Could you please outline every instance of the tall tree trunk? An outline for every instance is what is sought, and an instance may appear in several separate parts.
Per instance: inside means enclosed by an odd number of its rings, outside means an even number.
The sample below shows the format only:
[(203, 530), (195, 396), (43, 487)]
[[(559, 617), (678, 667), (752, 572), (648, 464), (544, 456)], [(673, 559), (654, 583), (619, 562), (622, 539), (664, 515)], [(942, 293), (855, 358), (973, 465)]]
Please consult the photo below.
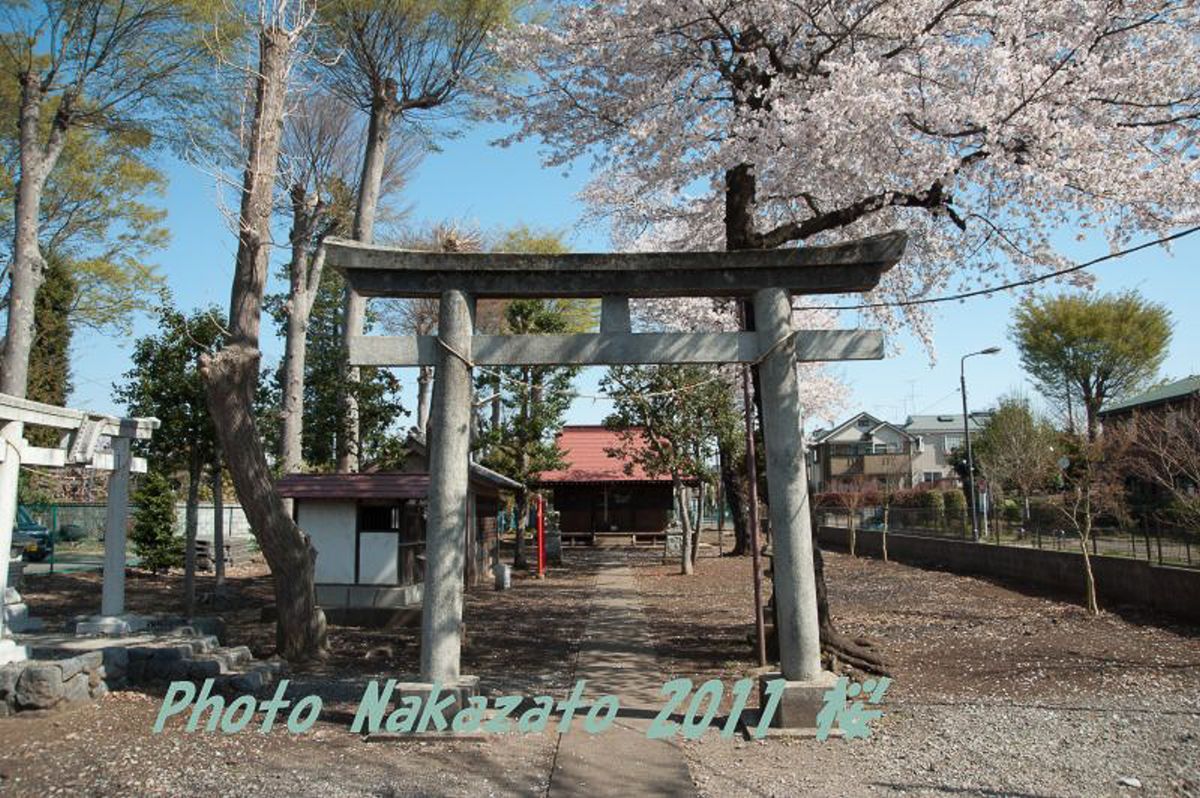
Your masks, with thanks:
[(719, 467), (723, 490), (723, 499), (730, 512), (733, 523), (735, 541), (730, 556), (745, 556), (751, 553), (749, 542), (747, 497), (744, 488), (744, 468), (740, 468), (743, 458), (736, 458), (722, 445), (719, 449)]
[(694, 525), (694, 531), (690, 548), (690, 558), (694, 568), (697, 560), (699, 543), (704, 521), (705, 484), (702, 480), (698, 485), (697, 494), (697, 515)]
[(431, 407), (432, 391), (432, 383), (434, 376), (433, 367), (423, 366), (419, 368), (418, 383), (417, 427), (423, 436), (428, 426)]
[[(395, 82), (389, 79), (376, 88), (368, 125), (368, 132), (359, 187), (353, 235), (354, 239), (363, 243), (372, 243), (391, 128), (395, 114), (393, 98), (397, 88)], [(361, 335), (364, 331), (366, 299), (347, 286), (345, 291), (343, 332), (346, 357), (342, 402), (344, 415), (342, 445), (338, 454), (337, 471), (342, 472), (353, 472), (359, 469), (360, 443), (360, 425), (358, 401), (355, 389), (360, 381), (360, 369), (349, 365), (349, 343), (352, 337)]]
[(254, 119), (244, 181), (238, 231), (238, 250), (231, 297), (230, 334), (224, 349), (201, 360), (201, 372), (206, 383), (209, 407), (240, 504), (245, 511), (257, 541), (272, 572), (277, 612), (277, 647), (281, 656), (299, 662), (324, 654), (326, 645), (325, 617), (316, 603), (314, 580), (315, 551), (308, 536), (299, 529), (286, 512), (275, 486), (253, 415), (253, 403), (258, 385), (261, 355), (258, 345), (263, 296), (269, 263), (270, 229), (273, 193), (287, 90), (287, 75), (292, 43), (287, 32), (272, 27), (259, 33), (260, 62), (257, 74)]
[(502, 391), (501, 378), (499, 372), (497, 372), (490, 383), (490, 387), (493, 393), (490, 405), (490, 425), (489, 429), (494, 432), (500, 430), (503, 422), (502, 409)]
[(678, 511), (678, 515), (682, 536), (680, 551), (681, 574), (690, 575), (694, 573), (694, 565), (690, 554), (692, 532), (689, 514), (688, 501), (682, 481), (678, 474), (672, 474), (673, 482), (673, 491)]
[(225, 548), (222, 464), (219, 448), (212, 463), (211, 472), (213, 503), (213, 538), (215, 581), (215, 591), (218, 595), (223, 592), (225, 584)]
[[(525, 550), (525, 535), (529, 514), (529, 492), (523, 489), (519, 495), (516, 531), (517, 536), (514, 557), (514, 568), (527, 568)], [(521, 421), (519, 429), (528, 430), (529, 420), (532, 410), (530, 405), (533, 391), (533, 383), (532, 370), (527, 367), (522, 369), (522, 392), (519, 412)], [(517, 461), (518, 475), (527, 475), (529, 468), (528, 443), (522, 439)]]
[(885, 563), (889, 561), (887, 548), (890, 517), (890, 503), (885, 503), (884, 507), (882, 533), (881, 541), (882, 549), (882, 558)]
[(1099, 613), (1094, 574), (1091, 562), (1091, 557), (1088, 548), (1092, 533), (1092, 512), (1090, 487), (1084, 489), (1083, 504), (1083, 517), (1080, 526), (1080, 548), (1083, 560), (1085, 576), (1085, 603), (1088, 613), (1094, 615)]
[(185, 512), (185, 548), (183, 589), (184, 593), (185, 617), (190, 620), (195, 615), (196, 603), (196, 546), (198, 523), (199, 495), (200, 481), (202, 477), (202, 464), (197, 453), (193, 452), (189, 461), (188, 474), (188, 483)]
[(291, 190), (293, 220), (290, 238), (292, 253), (289, 268), (289, 294), (285, 335), (285, 353), (283, 367), (282, 427), (280, 457), (285, 474), (300, 471), (303, 462), (302, 449), (307, 334), (312, 306), (323, 269), (325, 254), (322, 246), (314, 252), (310, 249), (316, 233), (315, 226), (318, 214), (319, 198), (298, 185)]
[[(529, 494), (528, 490), (522, 489), (518, 497), (516, 511), (515, 528), (514, 569), (527, 569), (527, 561), (525, 549), (525, 537), (530, 508)], [(520, 459), (526, 459), (523, 452)]]
[(856, 557), (856, 510), (852, 508), (848, 510), (848, 549), (850, 557)]
[(6, 327), (0, 371), (0, 392), (20, 397), (26, 397), (30, 356), (34, 341), (36, 295), (44, 279), (46, 265), (39, 245), (41, 201), (48, 176), (56, 165), (66, 142), (71, 103), (70, 96), (62, 98), (47, 140), (43, 146), (40, 128), (42, 107), (45, 97), (39, 76), (30, 71), (18, 76), (21, 86), (21, 98), (18, 124), (20, 177), (17, 183), (14, 201), (14, 233)]

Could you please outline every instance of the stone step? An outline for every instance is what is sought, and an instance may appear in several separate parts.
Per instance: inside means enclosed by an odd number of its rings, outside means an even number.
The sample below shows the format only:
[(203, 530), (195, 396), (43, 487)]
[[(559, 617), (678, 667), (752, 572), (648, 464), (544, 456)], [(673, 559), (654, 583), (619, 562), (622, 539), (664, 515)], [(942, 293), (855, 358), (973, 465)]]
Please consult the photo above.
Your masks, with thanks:
[(247, 646), (224, 647), (221, 650), (229, 655), (234, 665), (245, 665), (254, 662), (253, 654)]
[(285, 665), (282, 661), (276, 660), (257, 661), (248, 667), (234, 672), (223, 674), (216, 678), (214, 688), (225, 692), (248, 693), (256, 693), (272, 686), (283, 672)]

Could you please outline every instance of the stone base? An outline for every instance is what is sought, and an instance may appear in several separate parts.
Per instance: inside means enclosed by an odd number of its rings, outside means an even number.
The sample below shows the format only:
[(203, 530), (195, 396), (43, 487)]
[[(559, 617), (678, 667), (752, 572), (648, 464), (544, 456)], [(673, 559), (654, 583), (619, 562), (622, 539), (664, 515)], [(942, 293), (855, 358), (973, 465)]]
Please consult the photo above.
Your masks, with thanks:
[(0, 638), (0, 665), (16, 662), (22, 662), (28, 659), (28, 650), (26, 646), (19, 645), (10, 638)]
[(151, 619), (142, 616), (131, 614), (124, 614), (117, 616), (107, 616), (99, 615), (77, 622), (75, 632), (76, 636), (94, 636), (117, 637), (130, 635), (147, 629), (150, 625)]
[[(455, 682), (439, 685), (439, 696), (443, 697), (450, 693), (455, 693), (455, 700), (452, 711), (448, 710), (445, 714), (448, 719), (451, 714), (468, 705), (469, 699), (479, 694), (479, 676), (461, 675)], [(419, 696), (423, 701), (427, 699), (433, 688), (432, 683), (424, 682), (397, 682), (394, 687), (393, 697)]]
[[(816, 727), (779, 728), (772, 726), (768, 727), (762, 735), (758, 735), (758, 727), (760, 711), (756, 709), (746, 709), (739, 718), (739, 725), (744, 739), (749, 740), (764, 738), (769, 739), (816, 739), (819, 731)], [(828, 738), (836, 738), (844, 736), (840, 729), (834, 728), (828, 731)]]
[[(816, 718), (825, 702), (825, 693), (836, 685), (838, 677), (831, 672), (823, 671), (815, 679), (808, 681), (787, 681), (782, 697), (771, 721), (771, 727), (786, 729), (815, 729), (817, 725)], [(761, 674), (759, 680), (760, 707), (765, 706), (766, 700), (765, 691), (768, 683), (785, 678), (780, 672)]]
[[(454, 732), (449, 726), (454, 716), (462, 709), (468, 707), (470, 699), (479, 694), (479, 678), (475, 676), (461, 676), (455, 682), (439, 685), (437, 701), (441, 703), (448, 695), (453, 697), (451, 705), (441, 713), (448, 726), (445, 730), (436, 730), (432, 725), (420, 732), (415, 726), (411, 732), (389, 731), (382, 727), (374, 731), (363, 730), (364, 738), (370, 741), (403, 740), (434, 738), (456, 740), (473, 739), (475, 735)], [(428, 682), (404, 682), (398, 681), (393, 684), (393, 688), (389, 701), (390, 711), (399, 707), (405, 698), (418, 697), (423, 711), (433, 691), (433, 684)]]
[(30, 616), (28, 607), (15, 587), (9, 585), (4, 589), (3, 626), (10, 631), (15, 633), (38, 632), (44, 628), (41, 620)]
[(3, 608), (4, 616), (4, 626), (12, 632), (22, 633), (40, 632), (44, 627), (43, 622), (39, 619), (29, 615), (28, 606), (22, 602), (17, 603), (6, 603)]
[(93, 651), (62, 659), (44, 660), (40, 659), (10, 664), (0, 667), (0, 716), (11, 715), (19, 712), (47, 710), (99, 698), (108, 692), (103, 651)]

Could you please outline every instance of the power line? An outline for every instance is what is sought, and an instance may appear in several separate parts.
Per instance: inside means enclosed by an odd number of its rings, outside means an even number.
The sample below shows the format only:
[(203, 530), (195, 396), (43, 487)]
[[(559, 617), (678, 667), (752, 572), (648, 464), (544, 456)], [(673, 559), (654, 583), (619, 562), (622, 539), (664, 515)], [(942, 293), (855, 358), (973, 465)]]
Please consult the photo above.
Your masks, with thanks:
[(866, 303), (853, 305), (807, 306), (793, 306), (798, 310), (847, 311), (915, 306), (962, 300), (1033, 285), (1083, 270), (1107, 261), (1122, 258), (1142, 250), (1161, 245), (1189, 236), (1200, 231), (1200, 225), (1186, 230), (1059, 270), (1042, 275), (1009, 283), (946, 296)]

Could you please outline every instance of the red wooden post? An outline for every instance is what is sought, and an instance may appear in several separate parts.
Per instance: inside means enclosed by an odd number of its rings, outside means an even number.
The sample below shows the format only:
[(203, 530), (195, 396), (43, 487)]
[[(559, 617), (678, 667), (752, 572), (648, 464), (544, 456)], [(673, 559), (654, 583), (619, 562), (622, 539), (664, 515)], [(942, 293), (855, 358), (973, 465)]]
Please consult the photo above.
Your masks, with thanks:
[(546, 563), (545, 548), (544, 505), (544, 497), (539, 495), (537, 501), (537, 543), (538, 577), (544, 576)]

